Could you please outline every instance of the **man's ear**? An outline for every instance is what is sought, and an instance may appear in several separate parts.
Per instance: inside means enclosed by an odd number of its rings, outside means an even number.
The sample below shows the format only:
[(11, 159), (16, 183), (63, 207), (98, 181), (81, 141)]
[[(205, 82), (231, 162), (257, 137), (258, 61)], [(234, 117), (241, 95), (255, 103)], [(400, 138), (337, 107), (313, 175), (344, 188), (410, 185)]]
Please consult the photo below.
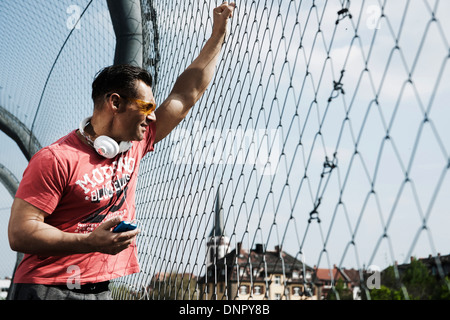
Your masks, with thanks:
[(113, 92), (109, 98), (108, 104), (113, 110), (114, 111), (119, 111), (121, 101), (120, 100), (120, 96), (118, 94), (114, 94)]

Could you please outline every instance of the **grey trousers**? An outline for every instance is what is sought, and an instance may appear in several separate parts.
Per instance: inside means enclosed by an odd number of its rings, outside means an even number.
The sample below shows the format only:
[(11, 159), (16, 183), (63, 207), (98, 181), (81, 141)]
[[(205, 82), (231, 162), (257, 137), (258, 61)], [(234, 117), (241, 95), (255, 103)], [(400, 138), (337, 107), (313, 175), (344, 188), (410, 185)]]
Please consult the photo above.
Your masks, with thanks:
[(97, 287), (91, 285), (88, 289), (78, 290), (71, 290), (64, 286), (57, 286), (37, 284), (29, 284), (19, 283), (14, 285), (14, 291), (12, 295), (12, 300), (112, 300), (111, 292), (108, 288), (107, 284), (103, 283)]

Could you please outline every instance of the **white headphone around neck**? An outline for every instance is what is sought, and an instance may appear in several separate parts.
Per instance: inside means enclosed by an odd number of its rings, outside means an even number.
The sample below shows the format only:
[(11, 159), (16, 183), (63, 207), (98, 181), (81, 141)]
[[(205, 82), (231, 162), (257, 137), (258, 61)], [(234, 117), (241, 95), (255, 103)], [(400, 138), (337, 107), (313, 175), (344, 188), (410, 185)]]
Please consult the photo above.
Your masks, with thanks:
[(89, 143), (96, 151), (100, 155), (104, 157), (109, 159), (114, 158), (117, 154), (125, 152), (129, 150), (132, 146), (132, 142), (128, 141), (123, 141), (118, 144), (115, 140), (105, 135), (97, 137), (93, 142), (88, 135), (84, 132), (84, 128), (89, 124), (91, 117), (89, 117), (80, 122), (79, 127), (80, 132), (86, 139)]

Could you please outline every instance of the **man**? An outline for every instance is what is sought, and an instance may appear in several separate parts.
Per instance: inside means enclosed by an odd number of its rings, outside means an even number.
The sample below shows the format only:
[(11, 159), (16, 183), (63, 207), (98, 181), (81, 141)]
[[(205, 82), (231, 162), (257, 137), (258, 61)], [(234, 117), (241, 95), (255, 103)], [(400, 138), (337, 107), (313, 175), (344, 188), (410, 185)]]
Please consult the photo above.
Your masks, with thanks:
[(153, 145), (164, 138), (179, 124), (202, 95), (211, 81), (226, 32), (227, 21), (231, 17), (235, 7), (234, 3), (225, 2), (213, 11), (213, 26), (212, 33), (199, 55), (179, 77), (167, 99), (155, 110), (155, 102), (151, 87), (152, 78), (145, 70), (127, 65), (113, 66), (103, 69), (97, 76), (92, 85), (92, 96), (94, 103), (93, 116), (81, 122), (79, 130), (75, 130), (51, 145), (42, 149), (34, 156), (25, 172), (12, 206), (8, 232), (10, 245), (13, 250), (26, 253), (15, 274), (14, 299), (110, 299), (109, 280), (139, 271), (135, 241), (138, 229), (116, 233), (112, 230), (122, 221), (135, 220), (135, 209), (134, 198), (139, 162), (146, 153), (153, 150)]

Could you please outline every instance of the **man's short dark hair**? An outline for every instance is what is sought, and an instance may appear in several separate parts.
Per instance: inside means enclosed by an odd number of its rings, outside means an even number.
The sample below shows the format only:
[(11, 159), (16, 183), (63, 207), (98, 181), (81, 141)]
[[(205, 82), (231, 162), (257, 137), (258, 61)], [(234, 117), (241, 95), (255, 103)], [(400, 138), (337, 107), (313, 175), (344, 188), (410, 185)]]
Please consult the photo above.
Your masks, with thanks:
[(124, 94), (134, 99), (137, 95), (136, 81), (141, 80), (150, 87), (152, 86), (152, 78), (149, 72), (142, 68), (130, 65), (122, 64), (124, 65), (115, 65), (104, 68), (98, 72), (92, 84), (92, 98), (95, 104), (97, 99), (103, 97), (105, 94), (114, 92)]

